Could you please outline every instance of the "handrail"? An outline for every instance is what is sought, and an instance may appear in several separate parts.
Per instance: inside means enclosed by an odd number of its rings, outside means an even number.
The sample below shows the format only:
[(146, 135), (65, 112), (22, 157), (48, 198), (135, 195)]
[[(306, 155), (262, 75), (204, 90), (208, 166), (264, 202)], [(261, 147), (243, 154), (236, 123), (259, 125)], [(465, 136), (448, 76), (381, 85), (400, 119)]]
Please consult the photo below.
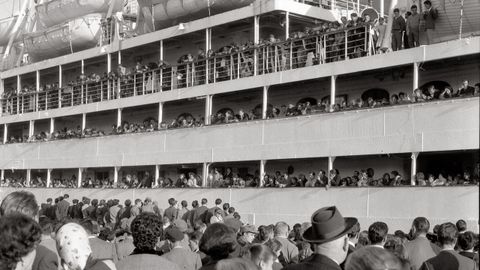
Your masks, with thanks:
[(177, 89), (253, 76), (256, 69), (258, 75), (348, 59), (375, 54), (370, 41), (372, 37), (368, 25), (321, 33), (312, 34), (299, 38), (290, 39), (283, 41), (267, 42), (246, 46), (242, 48), (228, 48), (209, 56), (171, 66), (163, 63), (156, 69), (140, 69), (136, 71), (119, 74), (113, 73), (104, 75), (103, 78), (72, 83), (66, 87), (40, 92), (23, 92), (16, 94), (6, 91), (0, 99), (0, 115), (14, 115), (32, 111), (24, 108), (33, 108), (33, 111), (47, 110), (104, 101)]

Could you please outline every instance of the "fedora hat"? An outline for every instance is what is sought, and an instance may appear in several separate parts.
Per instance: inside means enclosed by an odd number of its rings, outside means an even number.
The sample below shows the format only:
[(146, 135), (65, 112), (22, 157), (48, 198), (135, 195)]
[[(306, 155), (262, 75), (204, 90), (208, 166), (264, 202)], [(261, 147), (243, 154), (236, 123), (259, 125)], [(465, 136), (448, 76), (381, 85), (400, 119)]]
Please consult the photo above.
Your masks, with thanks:
[(303, 237), (305, 241), (319, 244), (329, 242), (339, 238), (344, 235), (350, 232), (353, 226), (358, 222), (356, 218), (349, 218), (351, 217), (344, 218), (335, 206), (328, 207), (322, 208), (313, 213), (311, 220), (312, 226), (303, 233)]

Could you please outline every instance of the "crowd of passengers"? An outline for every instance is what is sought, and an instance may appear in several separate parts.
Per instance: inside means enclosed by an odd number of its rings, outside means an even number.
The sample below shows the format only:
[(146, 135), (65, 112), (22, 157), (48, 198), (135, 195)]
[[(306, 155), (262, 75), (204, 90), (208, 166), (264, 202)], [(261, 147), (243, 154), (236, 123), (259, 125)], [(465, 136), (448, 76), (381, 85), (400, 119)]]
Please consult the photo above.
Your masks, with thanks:
[[(396, 170), (376, 176), (373, 168), (355, 170), (352, 175), (342, 176), (338, 169), (333, 169), (328, 172), (321, 170), (317, 172), (311, 171), (307, 174), (302, 173), (294, 174), (294, 167), (290, 166), (284, 172), (266, 173), (262, 180), (258, 170), (253, 174), (240, 175), (229, 167), (224, 170), (217, 168), (212, 169), (207, 177), (207, 187), (216, 188), (234, 188), (257, 187), (271, 188), (306, 187), (358, 187), (407, 186), (411, 185), (411, 180), (404, 177)], [(153, 176), (146, 170), (141, 173), (129, 172), (123, 175), (116, 184), (107, 177), (102, 179), (89, 177), (82, 179), (80, 186), (84, 188), (119, 188), (123, 189), (136, 188), (198, 188), (203, 186), (202, 176), (192, 172), (180, 174), (176, 177), (161, 176), (155, 181)], [(466, 169), (461, 173), (443, 171), (437, 174), (418, 172), (415, 177), (415, 186), (442, 186), (475, 185), (479, 183), (479, 164), (474, 170)], [(1, 181), (1, 187), (47, 187), (46, 179), (36, 175), (27, 185), (26, 178), (7, 177)], [(50, 187), (57, 188), (76, 188), (78, 184), (77, 177), (73, 175), (68, 178), (54, 178), (51, 182)]]
[[(218, 81), (227, 80), (238, 77), (247, 77), (253, 75), (254, 49), (271, 48), (267, 53), (259, 53), (259, 74), (287, 69), (287, 60), (290, 56), (290, 47), (292, 51), (292, 68), (309, 66), (323, 62), (330, 62), (343, 60), (347, 58), (354, 58), (366, 55), (365, 42), (366, 29), (360, 26), (372, 26), (372, 38), (375, 44), (380, 44), (380, 36), (386, 26), (385, 19), (381, 18), (378, 22), (371, 20), (369, 15), (360, 18), (356, 13), (352, 13), (349, 21), (344, 15), (339, 22), (325, 22), (315, 27), (305, 27), (303, 31), (298, 31), (291, 33), (289, 38), (285, 42), (271, 33), (267, 39), (260, 40), (259, 44), (255, 44), (251, 41), (242, 44), (234, 43), (222, 47), (215, 51), (199, 49), (196, 56), (190, 53), (180, 57), (177, 62), (178, 66), (175, 74), (179, 88), (187, 86), (187, 65), (195, 62), (197, 67), (194, 84), (203, 84), (206, 80), (206, 59), (216, 58), (216, 74), (213, 74), (213, 63), (209, 63), (210, 67), (209, 81), (213, 82), (214, 75)], [(134, 85), (134, 75), (147, 73), (149, 80), (153, 70), (169, 69), (173, 66), (166, 61), (143, 63), (141, 58), (136, 60), (136, 65), (132, 67), (119, 66), (116, 71), (101, 74), (93, 73), (80, 75), (74, 80), (67, 83), (65, 87), (60, 88), (58, 83), (45, 84), (40, 86), (39, 92), (47, 92), (49, 99), (58, 98), (59, 89), (62, 101), (68, 103), (73, 102), (72, 97), (64, 94), (73, 93), (76, 86), (94, 84), (98, 84), (107, 81), (119, 81), (126, 85)], [(38, 92), (34, 84), (23, 87), (18, 93), (13, 89), (8, 89), (1, 95), (1, 99), (11, 99), (16, 96), (22, 96)], [(309, 38), (327, 34), (324, 49), (320, 50), (316, 39), (307, 39)], [(120, 87), (118, 95), (122, 97), (133, 95), (132, 90), (127, 87)], [(161, 89), (170, 89), (172, 78), (166, 77)], [(100, 92), (94, 95), (90, 93), (89, 102), (100, 102)], [(348, 56), (345, 56), (345, 29), (350, 40), (347, 45)], [(136, 79), (137, 88), (141, 88), (141, 81)], [(237, 55), (236, 59), (230, 58), (229, 55)], [(277, 60), (277, 70), (274, 67)], [(77, 100), (75, 104), (82, 104)], [(52, 104), (53, 108), (58, 105)]]
[[(478, 96), (480, 92), (480, 83), (476, 83), (475, 86), (471, 86), (468, 80), (464, 80), (461, 86), (455, 91), (452, 87), (448, 86), (441, 90), (437, 89), (434, 85), (430, 85), (426, 90), (416, 89), (411, 96), (403, 92), (391, 95), (389, 99), (385, 98), (375, 100), (372, 96), (364, 100), (360, 98), (354, 99), (348, 104), (346, 100), (331, 107), (329, 99), (323, 99), (315, 104), (312, 100), (304, 99), (305, 101), (295, 104), (291, 104), (279, 106), (267, 106), (266, 119), (291, 117), (319, 113), (353, 110), (365, 108), (375, 108), (379, 107), (431, 101), (465, 97)], [(85, 128), (83, 131), (80, 126), (73, 128), (64, 128), (56, 131), (51, 134), (43, 131), (30, 137), (26, 136), (10, 136), (7, 142), (9, 144), (14, 143), (37, 142), (77, 138), (84, 138), (104, 136), (108, 134), (113, 135), (147, 132), (151, 132), (161, 130), (181, 128), (200, 127), (204, 125), (204, 119), (202, 116), (196, 117), (188, 113), (183, 113), (178, 117), (169, 122), (163, 122), (159, 123), (155, 118), (150, 117), (146, 119), (141, 123), (136, 123), (125, 121), (119, 126), (113, 125), (110, 133), (94, 128)], [(211, 116), (211, 124), (220, 124), (241, 122), (262, 119), (262, 110), (261, 106), (257, 106), (251, 110), (240, 109), (235, 113), (232, 109), (222, 110)]]

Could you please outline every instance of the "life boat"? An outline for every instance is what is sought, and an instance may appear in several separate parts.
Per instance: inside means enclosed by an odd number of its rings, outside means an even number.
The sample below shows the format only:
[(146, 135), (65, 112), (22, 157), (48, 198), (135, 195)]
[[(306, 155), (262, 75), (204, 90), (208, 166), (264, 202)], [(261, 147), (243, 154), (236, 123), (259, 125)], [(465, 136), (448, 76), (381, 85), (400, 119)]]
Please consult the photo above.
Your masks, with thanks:
[(113, 5), (111, 12), (114, 13), (123, 10), (123, 0), (52, 0), (36, 5), (36, 11), (38, 15), (38, 21), (46, 28), (77, 18), (90, 14), (97, 13), (101, 13), (105, 14), (109, 11), (110, 5)]
[(7, 45), (10, 39), (13, 35), (13, 29), (16, 22), (18, 18), (18, 16), (11, 16), (13, 17), (9, 17), (2, 19), (0, 19), (0, 47), (3, 46)]
[(101, 26), (102, 14), (91, 14), (80, 18), (74, 19), (62, 24), (40, 31), (23, 35), (24, 45), (30, 57), (34, 62), (90, 48), (95, 47), (98, 43), (101, 36)]
[[(153, 8), (151, 12), (155, 23), (155, 30), (161, 29), (175, 25), (181, 22), (186, 22), (221, 13), (243, 7), (252, 4), (255, 0), (195, 0), (138, 0), (139, 8), (139, 12), (146, 13), (150, 6), (153, 5)], [(147, 22), (150, 14), (144, 14)]]

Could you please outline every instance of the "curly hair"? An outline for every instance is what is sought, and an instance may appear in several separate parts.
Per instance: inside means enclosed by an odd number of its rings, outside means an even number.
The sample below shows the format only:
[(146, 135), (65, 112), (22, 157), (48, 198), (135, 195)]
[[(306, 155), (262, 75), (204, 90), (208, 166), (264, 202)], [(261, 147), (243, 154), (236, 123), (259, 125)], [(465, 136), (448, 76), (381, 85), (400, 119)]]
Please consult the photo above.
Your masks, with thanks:
[(143, 213), (137, 216), (136, 216), (131, 225), (131, 230), (134, 241), (134, 246), (140, 251), (145, 251), (154, 250), (158, 240), (162, 235), (163, 231), (162, 226), (162, 219), (158, 216), (152, 213)]
[(35, 249), (41, 239), (41, 229), (37, 222), (24, 214), (14, 213), (0, 218), (0, 269), (7, 269), (11, 270), (16, 268), (17, 263), (25, 256)]

